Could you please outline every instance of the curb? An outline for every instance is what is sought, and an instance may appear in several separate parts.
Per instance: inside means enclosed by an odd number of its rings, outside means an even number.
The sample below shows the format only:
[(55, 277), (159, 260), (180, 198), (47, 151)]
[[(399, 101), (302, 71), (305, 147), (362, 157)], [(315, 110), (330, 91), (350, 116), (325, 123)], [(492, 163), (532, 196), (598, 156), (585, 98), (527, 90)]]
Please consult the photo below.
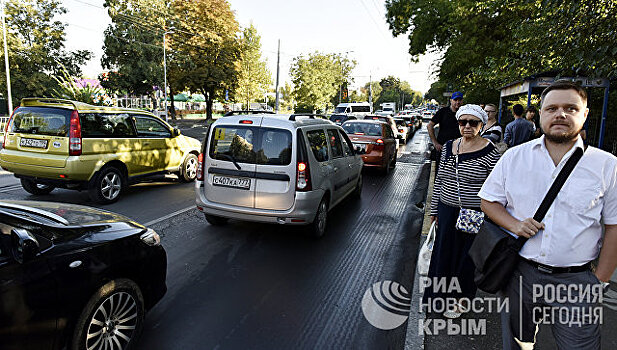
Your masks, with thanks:
[[(411, 350), (424, 349), (424, 332), (418, 332), (419, 320), (425, 317), (419, 311), (419, 276), (417, 272), (416, 264), (414, 264), (414, 270), (413, 285), (411, 291), (411, 300), (410, 311), (407, 323), (407, 328), (404, 349)], [(430, 200), (432, 196), (435, 172), (435, 163), (427, 159), (424, 166), (428, 168), (427, 174), (428, 176), (428, 185), (425, 198), (424, 215), (423, 224), (419, 244), (414, 256), (416, 262), (417, 261), (419, 250), (426, 239), (430, 225)]]

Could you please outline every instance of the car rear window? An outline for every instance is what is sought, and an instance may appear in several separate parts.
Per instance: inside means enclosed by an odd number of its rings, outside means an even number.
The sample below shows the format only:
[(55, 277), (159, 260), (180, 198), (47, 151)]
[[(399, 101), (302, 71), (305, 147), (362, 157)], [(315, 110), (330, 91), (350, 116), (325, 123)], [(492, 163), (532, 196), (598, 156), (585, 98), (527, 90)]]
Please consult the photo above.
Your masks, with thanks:
[(381, 124), (375, 123), (346, 123), (342, 125), (342, 127), (346, 133), (351, 134), (361, 135), (376, 136), (382, 136), (382, 129)]
[(234, 161), (244, 163), (266, 165), (290, 165), (291, 159), (292, 135), (288, 130), (238, 126), (217, 126), (213, 131), (209, 150), (209, 154), (211, 158), (224, 161)]
[(13, 116), (9, 131), (17, 133), (56, 136), (67, 136), (68, 134), (71, 110), (58, 108), (36, 107), (19, 107), (15, 112)]
[(405, 124), (405, 120), (403, 119), (395, 119), (395, 122), (397, 126), (404, 126)]

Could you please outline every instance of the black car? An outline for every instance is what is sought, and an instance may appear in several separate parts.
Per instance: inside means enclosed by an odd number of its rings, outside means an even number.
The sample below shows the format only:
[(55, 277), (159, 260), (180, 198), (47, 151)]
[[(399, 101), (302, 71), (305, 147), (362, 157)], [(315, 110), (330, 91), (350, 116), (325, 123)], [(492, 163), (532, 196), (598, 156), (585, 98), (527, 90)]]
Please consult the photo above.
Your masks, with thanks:
[(332, 114), (329, 119), (333, 122), (338, 125), (342, 125), (345, 121), (352, 120), (356, 120), (358, 119), (354, 116), (352, 116), (344, 114)]
[(133, 346), (142, 328), (145, 313), (161, 299), (166, 291), (166, 253), (156, 232), (117, 214), (88, 207), (62, 203), (19, 201), (0, 201), (0, 349), (125, 349)]

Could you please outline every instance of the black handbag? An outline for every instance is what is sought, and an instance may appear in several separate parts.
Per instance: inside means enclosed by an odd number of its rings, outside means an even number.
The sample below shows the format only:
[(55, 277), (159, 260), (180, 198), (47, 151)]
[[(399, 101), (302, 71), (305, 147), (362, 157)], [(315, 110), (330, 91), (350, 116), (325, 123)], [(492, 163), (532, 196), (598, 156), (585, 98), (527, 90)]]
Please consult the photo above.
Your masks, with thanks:
[[(478, 288), (489, 293), (495, 293), (503, 289), (511, 277), (520, 259), (519, 252), (528, 239), (521, 237), (516, 238), (506, 232), (499, 226), (489, 220), (485, 220), (480, 229), (468, 253), (476, 267), (474, 280)], [(583, 154), (583, 149), (577, 148), (562, 169), (553, 183), (533, 217), (536, 221), (541, 222), (570, 174)]]

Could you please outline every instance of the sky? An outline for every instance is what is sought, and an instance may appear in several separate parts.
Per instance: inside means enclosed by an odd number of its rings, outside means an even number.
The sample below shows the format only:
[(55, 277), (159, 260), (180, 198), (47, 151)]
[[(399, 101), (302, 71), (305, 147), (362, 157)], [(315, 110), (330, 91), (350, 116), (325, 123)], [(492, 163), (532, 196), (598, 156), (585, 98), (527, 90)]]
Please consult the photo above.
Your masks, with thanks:
[[(274, 82), (276, 78), (277, 45), (279, 38), (281, 42), (280, 75), (281, 87), (285, 81), (290, 82), (289, 71), (293, 58), (317, 51), (324, 53), (339, 53), (357, 61), (357, 65), (352, 74), (354, 81), (349, 87), (356, 88), (365, 84), (370, 80), (377, 81), (386, 76), (392, 75), (410, 83), (412, 89), (426, 93), (435, 79), (431, 74), (433, 63), (438, 58), (438, 54), (428, 54), (421, 57), (418, 63), (411, 63), (411, 57), (408, 53), (408, 40), (405, 35), (394, 38), (388, 28), (385, 18), (385, 0), (269, 0), (265, 1), (245, 0), (228, 0), (242, 28), (247, 27), (252, 23), (261, 36), (262, 56), (267, 60)], [(100, 64), (103, 42), (103, 31), (110, 22), (102, 0), (63, 0), (63, 6), (69, 11), (59, 19), (68, 24), (66, 28), (66, 46), (68, 50), (87, 49), (94, 53), (94, 57), (84, 68), (84, 76), (94, 78), (102, 71)]]

